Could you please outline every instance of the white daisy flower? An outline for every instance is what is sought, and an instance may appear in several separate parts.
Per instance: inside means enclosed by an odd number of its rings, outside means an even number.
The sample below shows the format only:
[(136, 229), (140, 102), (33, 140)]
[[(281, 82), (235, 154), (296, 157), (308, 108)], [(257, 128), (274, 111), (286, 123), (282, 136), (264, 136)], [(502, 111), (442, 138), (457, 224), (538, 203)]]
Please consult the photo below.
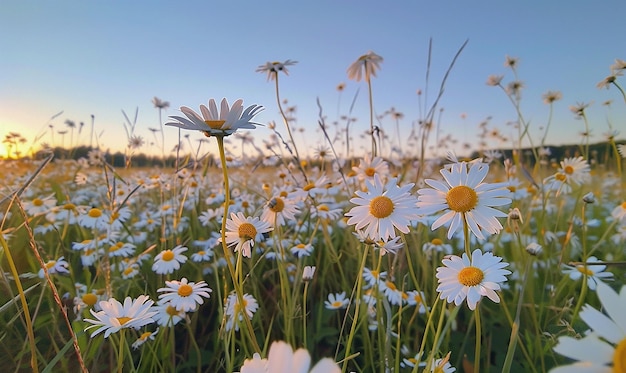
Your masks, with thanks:
[(194, 312), (198, 306), (204, 303), (203, 297), (208, 299), (212, 291), (204, 281), (201, 281), (197, 283), (190, 282), (185, 278), (183, 278), (179, 281), (165, 281), (166, 287), (157, 289), (157, 292), (163, 292), (159, 296), (159, 302), (168, 302), (178, 310), (182, 310), (188, 312)]
[(279, 72), (283, 72), (288, 76), (288, 71), (286, 66), (296, 65), (297, 61), (293, 61), (289, 59), (285, 60), (287, 61), (281, 62), (268, 62), (264, 65), (261, 65), (254, 71), (262, 73), (267, 73), (267, 80), (275, 80)]
[(313, 279), (316, 268), (315, 266), (306, 266), (303, 268), (302, 277), (303, 281), (310, 281)]
[[(51, 260), (45, 263), (45, 265), (49, 275), (58, 274), (68, 274), (70, 273), (68, 269), (70, 264), (64, 259), (64, 256), (63, 256), (56, 260)], [(45, 269), (41, 268), (38, 273), (39, 278), (45, 278), (44, 270)]]
[[(234, 251), (237, 252), (241, 251), (243, 256), (249, 258), (251, 257), (251, 247), (257, 242), (263, 239), (263, 234), (269, 232), (273, 229), (268, 222), (260, 220), (258, 217), (245, 217), (241, 211), (237, 213), (231, 213), (231, 218), (227, 219), (226, 224), (226, 242), (229, 247), (235, 246)], [(221, 242), (221, 236), (218, 241)]]
[(164, 124), (188, 130), (195, 130), (203, 132), (207, 136), (228, 136), (240, 129), (254, 129), (256, 125), (261, 125), (251, 120), (264, 108), (258, 105), (252, 105), (243, 110), (243, 99), (236, 100), (230, 108), (225, 97), (221, 102), (219, 112), (214, 99), (209, 99), (208, 106), (200, 105), (201, 115), (187, 107), (183, 106), (179, 109), (186, 117), (170, 116), (173, 121)]
[[(590, 290), (596, 290), (597, 284), (602, 282), (601, 279), (612, 278), (614, 273), (603, 271), (608, 267), (605, 265), (590, 265), (578, 264), (574, 266), (563, 265), (563, 273), (569, 276), (572, 280), (576, 281), (585, 276), (587, 277), (587, 284)], [(590, 256), (586, 262), (589, 263), (594, 263), (601, 262), (594, 256)]]
[(159, 328), (157, 328), (154, 332), (150, 332), (148, 331), (141, 334), (135, 342), (133, 342), (132, 347), (133, 349), (137, 349), (149, 340), (154, 340), (157, 334), (158, 334)]
[(280, 226), (284, 225), (286, 220), (291, 221), (295, 220), (295, 216), (299, 211), (295, 203), (292, 199), (288, 198), (286, 193), (281, 193), (280, 195), (272, 197), (267, 203), (261, 216), (261, 220), (269, 223), (273, 226)]
[(186, 313), (183, 309), (178, 310), (168, 302), (160, 303), (151, 308), (156, 312), (153, 317), (156, 323), (161, 326), (170, 327), (176, 325), (186, 317)]
[(349, 79), (354, 80), (358, 82), (364, 77), (365, 81), (369, 82), (371, 77), (376, 77), (376, 71), (380, 69), (380, 65), (384, 59), (382, 57), (371, 51), (367, 51), (369, 52), (359, 57), (358, 60), (353, 63), (349, 66), (347, 71)]
[(468, 306), (471, 310), (475, 309), (477, 304), (483, 296), (486, 296), (494, 302), (499, 303), (500, 299), (495, 290), (500, 290), (502, 283), (506, 281), (505, 275), (511, 274), (510, 270), (502, 269), (508, 265), (508, 263), (502, 262), (502, 258), (495, 256), (491, 253), (482, 253), (480, 249), (476, 249), (472, 254), (471, 261), (465, 252), (462, 257), (453, 255), (442, 261), (444, 267), (438, 267), (436, 277), (438, 278), (439, 286), (436, 290), (440, 293), (440, 299), (446, 299), (449, 303), (454, 302), (458, 307), (466, 298)]
[(626, 286), (622, 287), (618, 295), (608, 284), (598, 283), (597, 288), (598, 297), (607, 315), (587, 304), (582, 309), (579, 316), (591, 329), (592, 333), (588, 333), (583, 339), (577, 339), (567, 336), (558, 337), (558, 344), (554, 347), (554, 351), (577, 362), (551, 369), (550, 373), (587, 372), (622, 372), (626, 370), (626, 314), (623, 310), (626, 306)]
[(612, 210), (611, 216), (615, 219), (619, 221), (625, 221), (626, 223), (626, 201), (624, 202), (623, 202)]
[(400, 187), (396, 183), (396, 178), (390, 179), (388, 183), (384, 186), (379, 176), (375, 175), (373, 181), (366, 180), (367, 192), (359, 191), (355, 192), (358, 197), (352, 198), (350, 202), (357, 205), (344, 215), (349, 217), (347, 225), (355, 225), (356, 231), (365, 228), (365, 234), (374, 241), (396, 238), (396, 228), (403, 233), (408, 233), (411, 220), (416, 219), (417, 215), (415, 206), (416, 200), (409, 192), (414, 184), (410, 183)]
[(104, 331), (104, 337), (107, 338), (111, 333), (115, 333), (124, 328), (133, 328), (138, 329), (143, 326), (154, 322), (153, 317), (156, 313), (151, 307), (154, 302), (145, 295), (141, 295), (134, 300), (127, 296), (122, 304), (113, 297), (107, 301), (100, 301), (99, 304), (101, 311), (95, 312), (92, 308), (90, 312), (97, 319), (84, 319), (84, 321), (93, 324), (84, 329), (86, 331), (91, 328), (100, 327), (91, 334), (92, 339), (96, 335)]
[(561, 166), (554, 175), (550, 176), (544, 180), (544, 185), (545, 183), (549, 189), (557, 191), (557, 195), (561, 193), (567, 194), (571, 191), (572, 187), (582, 185), (590, 180), (590, 169), (589, 164), (585, 161), (583, 157), (577, 157), (575, 158), (567, 158), (560, 162)]
[(298, 258), (304, 257), (306, 256), (310, 256), (313, 251), (314, 247), (310, 244), (299, 243), (295, 245), (290, 249), (291, 253)]
[(359, 166), (353, 166), (352, 169), (356, 174), (357, 178), (361, 181), (373, 179), (374, 175), (379, 175), (384, 181), (389, 175), (389, 167), (387, 162), (380, 157), (375, 157), (371, 160), (369, 154), (366, 154), (363, 159), (359, 160)]
[(254, 354), (252, 359), (246, 359), (241, 369), (241, 373), (265, 373), (269, 372), (276, 373), (290, 373), (294, 372), (305, 373), (337, 373), (342, 372), (340, 368), (331, 358), (322, 358), (310, 371), (311, 359), (309, 352), (304, 349), (299, 349), (294, 352), (292, 347), (284, 341), (275, 341), (270, 347), (267, 359), (262, 359), (258, 353)]
[(189, 248), (179, 245), (174, 248), (161, 251), (154, 259), (154, 263), (152, 269), (155, 273), (160, 274), (169, 274), (180, 268), (180, 265), (187, 261), (187, 257), (185, 255), (181, 254), (189, 249)]
[(224, 312), (228, 319), (226, 323), (226, 331), (230, 330), (234, 327), (237, 332), (239, 329), (239, 325), (243, 320), (243, 316), (242, 312), (246, 312), (248, 319), (251, 320), (254, 314), (258, 309), (259, 305), (255, 298), (251, 295), (246, 293), (242, 296), (243, 300), (243, 307), (239, 302), (237, 294), (231, 293), (228, 297), (224, 308)]
[(491, 234), (497, 234), (503, 227), (496, 217), (507, 217), (507, 214), (492, 207), (511, 204), (510, 194), (506, 183), (487, 183), (483, 182), (489, 170), (489, 165), (477, 162), (470, 165), (462, 162), (454, 164), (448, 169), (444, 169), (440, 171), (446, 183), (428, 178), (424, 181), (432, 188), (424, 188), (417, 191), (419, 195), (417, 204), (419, 213), (427, 215), (443, 212), (433, 223), (431, 229), (434, 230), (446, 224), (450, 225), (447, 238), (451, 238), (456, 231), (462, 228), (463, 224), (467, 224), (472, 233), (479, 239), (485, 239), (484, 232)]
[(325, 301), (325, 307), (328, 309), (333, 310), (346, 308), (349, 304), (349, 299), (346, 298), (346, 294), (347, 293), (344, 292), (340, 293), (336, 293), (338, 294), (330, 293), (328, 296), (328, 300)]

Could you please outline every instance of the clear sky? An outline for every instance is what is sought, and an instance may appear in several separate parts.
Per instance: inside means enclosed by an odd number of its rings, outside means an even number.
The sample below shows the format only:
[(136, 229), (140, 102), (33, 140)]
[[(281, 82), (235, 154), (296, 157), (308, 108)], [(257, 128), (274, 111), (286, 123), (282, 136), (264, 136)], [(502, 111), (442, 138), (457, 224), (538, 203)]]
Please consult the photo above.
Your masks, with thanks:
[[(57, 133), (53, 139), (50, 131), (66, 130), (65, 119), (86, 123), (79, 143), (88, 144), (92, 114), (95, 119), (95, 130), (103, 147), (119, 151), (127, 144), (122, 109), (132, 117), (139, 108), (136, 134), (146, 138), (145, 152), (159, 150), (148, 127), (159, 128), (158, 112), (150, 102), (154, 95), (172, 104), (163, 116), (177, 114), (181, 104), (195, 109), (210, 98), (244, 99), (244, 104), (261, 104), (267, 108), (256, 118), (262, 122), (277, 121), (280, 132), (285, 132), (278, 113), (273, 84), (254, 69), (268, 61), (297, 60), (298, 64), (289, 68), (290, 76), (280, 75), (281, 96), (297, 107), (295, 127), (307, 128), (295, 138), (309, 149), (321, 142), (317, 124), (316, 97), (321, 101), (329, 124), (347, 112), (353, 96), (360, 90), (352, 116), (359, 118), (354, 127), (354, 137), (369, 128), (367, 89), (364, 82), (347, 81), (346, 67), (370, 49), (385, 59), (373, 83), (375, 111), (380, 114), (392, 107), (405, 115), (400, 126), (407, 134), (412, 122), (420, 118), (417, 89), (424, 91), (429, 38), (434, 40), (428, 102), (432, 102), (444, 72), (460, 45), (470, 39), (451, 74), (440, 106), (444, 108), (440, 130), (442, 134), (452, 133), (460, 142), (475, 142), (479, 122), (491, 116), (490, 124), (507, 134), (513, 130), (505, 124), (516, 119), (515, 110), (501, 90), (484, 84), (490, 74), (505, 74), (505, 83), (513, 79), (511, 72), (502, 65), (506, 55), (519, 57), (519, 77), (524, 83), (522, 110), (534, 129), (546, 124), (549, 110), (540, 97), (548, 90), (562, 91), (563, 99), (557, 102), (548, 143), (578, 142), (584, 126), (568, 109), (571, 104), (594, 101), (587, 111), (591, 123), (593, 142), (602, 140), (610, 122), (626, 136), (626, 105), (615, 88), (599, 90), (595, 85), (610, 73), (609, 68), (616, 58), (626, 59), (624, 28), (626, 0), (589, 1), (573, 0), (569, 2), (537, 0), (511, 1), (375, 1), (371, 0), (263, 1), (31, 1), (3, 0), (0, 4), (0, 137), (18, 131), (32, 143), (39, 134), (41, 141), (60, 146), (62, 137)], [(166, 153), (176, 144), (177, 128), (166, 127)], [(263, 127), (250, 133), (257, 139), (266, 139), (271, 131)], [(394, 135), (392, 122), (382, 122), (390, 134)], [(341, 81), (347, 84), (341, 96), (336, 88)], [(601, 104), (609, 99), (615, 100), (609, 109)], [(65, 146), (70, 144), (69, 131), (64, 138)], [(192, 139), (203, 138), (194, 132)]]

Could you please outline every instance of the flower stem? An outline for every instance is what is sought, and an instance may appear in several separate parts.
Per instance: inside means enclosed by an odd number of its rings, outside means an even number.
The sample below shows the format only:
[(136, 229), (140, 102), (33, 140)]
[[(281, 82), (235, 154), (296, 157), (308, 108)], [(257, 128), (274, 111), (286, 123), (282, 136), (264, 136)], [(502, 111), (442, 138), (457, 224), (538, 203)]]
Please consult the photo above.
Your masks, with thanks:
[(475, 321), (476, 343), (475, 347), (474, 366), (474, 372), (480, 372), (480, 367), (481, 345), (481, 339), (482, 335), (481, 320), (479, 309), (480, 307), (480, 303), (478, 303), (475, 310)]

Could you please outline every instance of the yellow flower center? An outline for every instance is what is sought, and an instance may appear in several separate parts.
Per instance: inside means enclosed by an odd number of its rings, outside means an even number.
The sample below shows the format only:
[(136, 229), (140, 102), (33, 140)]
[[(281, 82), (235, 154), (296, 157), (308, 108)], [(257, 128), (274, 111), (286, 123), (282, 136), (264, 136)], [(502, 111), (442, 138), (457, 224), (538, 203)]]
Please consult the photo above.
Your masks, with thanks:
[(215, 129), (222, 129), (222, 127), (225, 122), (225, 120), (206, 120), (204, 121), (210, 128)]
[(282, 212), (285, 206), (284, 200), (280, 197), (276, 197), (271, 200), (270, 201), (268, 205), (271, 211), (275, 212), (276, 213)]
[(613, 373), (626, 373), (626, 338), (618, 343), (615, 349), (613, 356)]
[(42, 200), (38, 198), (35, 198), (33, 201), (33, 205), (38, 207), (43, 205), (44, 204)]
[(587, 268), (584, 266), (578, 266), (576, 267), (578, 271), (587, 276), (593, 276), (594, 274), (593, 270), (592, 272), (587, 266)]
[(371, 167), (367, 167), (364, 172), (368, 177), (372, 177), (374, 176), (376, 172), (375, 168)]
[(626, 209), (626, 201), (622, 203), (621, 206), (623, 209)]
[(386, 283), (385, 283), (387, 287), (388, 288), (393, 291), (397, 290), (397, 288), (394, 283), (390, 282), (391, 281), (386, 281)]
[(75, 210), (76, 206), (72, 203), (66, 203), (63, 207), (64, 210)]
[(139, 338), (139, 339), (144, 341), (148, 339), (151, 335), (153, 333), (149, 332), (146, 332), (142, 333), (140, 337)]
[(56, 264), (56, 261), (50, 261), (46, 263), (46, 268), (49, 269), (53, 268)]
[(303, 187), (303, 190), (308, 192), (310, 190), (314, 188), (315, 186), (315, 184), (311, 182), (312, 183), (309, 183)]
[(299, 250), (304, 250), (306, 246), (305, 244), (301, 243), (300, 243), (296, 245), (296, 248)]
[(555, 179), (559, 181), (564, 182), (567, 180), (567, 176), (565, 174), (561, 173), (557, 173), (555, 176)]
[(434, 238), (431, 242), (432, 246), (433, 245), (439, 246), (443, 244), (443, 241), (442, 240), (438, 238)]
[(127, 317), (118, 317), (117, 320), (119, 321), (120, 325), (123, 325), (132, 319), (133, 318)]
[(324, 204), (322, 204), (318, 206), (318, 211), (323, 211), (328, 212), (329, 210), (328, 206)]
[(377, 270), (371, 270), (371, 274), (374, 278), (378, 279), (379, 275), (379, 271)]
[(178, 311), (176, 308), (170, 305), (168, 305), (166, 309), (166, 313), (171, 317), (178, 315), (179, 312)]
[(163, 261), (170, 261), (174, 259), (175, 255), (173, 251), (169, 250), (165, 250), (163, 253), (162, 258)]
[(570, 175), (574, 173), (574, 168), (572, 166), (568, 165), (563, 168), (565, 169), (563, 169), (566, 174)]
[(383, 219), (389, 216), (393, 213), (394, 209), (394, 205), (392, 200), (388, 197), (384, 196), (378, 196), (373, 198), (370, 202), (369, 207), (370, 214), (375, 217), (379, 219)]
[(516, 192), (517, 188), (515, 186), (510, 185), (506, 187), (508, 188), (507, 189), (511, 192), (513, 193)]
[(114, 252), (122, 248), (123, 244), (124, 246), (123, 242), (118, 242), (114, 245), (113, 245), (109, 248), (109, 252)]
[(342, 306), (342, 302), (340, 301), (335, 301), (330, 305), (334, 308), (338, 308)]
[(123, 272), (123, 274), (128, 276), (128, 275), (132, 274), (135, 268), (131, 266), (127, 267)]
[(446, 201), (451, 210), (458, 212), (463, 213), (467, 212), (475, 208), (478, 203), (478, 197), (475, 191), (471, 188), (467, 186), (463, 185), (459, 185), (452, 188), (447, 192), (446, 197)]
[(247, 240), (253, 239), (256, 237), (257, 233), (256, 227), (252, 224), (247, 222), (242, 224), (241, 224), (238, 229), (238, 233), (240, 238)]
[(238, 302), (236, 303), (235, 304), (235, 313), (243, 312), (247, 306), (247, 301), (244, 297), (243, 302), (241, 306)]
[(95, 305), (97, 301), (97, 297), (95, 294), (91, 293), (86, 293), (88, 294), (83, 295), (81, 299), (83, 303), (84, 303), (89, 306), (91, 306)]
[(96, 208), (93, 208), (89, 210), (88, 215), (89, 217), (94, 218), (98, 218), (102, 216), (102, 212), (101, 210)]
[(458, 279), (461, 284), (465, 286), (475, 286), (481, 283), (484, 278), (484, 273), (481, 269), (474, 267), (471, 266), (463, 268), (458, 274)]
[(177, 292), (179, 296), (186, 297), (190, 296), (193, 292), (193, 287), (187, 284), (181, 284)]

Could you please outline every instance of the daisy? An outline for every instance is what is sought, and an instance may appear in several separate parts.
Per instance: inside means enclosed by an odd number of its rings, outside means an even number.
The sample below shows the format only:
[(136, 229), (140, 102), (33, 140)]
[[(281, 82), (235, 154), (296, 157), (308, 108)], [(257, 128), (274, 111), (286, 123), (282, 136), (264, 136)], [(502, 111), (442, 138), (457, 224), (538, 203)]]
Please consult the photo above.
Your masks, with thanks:
[(380, 255), (383, 256), (388, 253), (396, 254), (398, 250), (404, 247), (404, 243), (400, 241), (401, 236), (396, 236), (398, 237), (386, 239), (382, 239), (376, 242), (375, 247), (380, 249)]
[(295, 220), (295, 216), (299, 211), (294, 201), (281, 193), (281, 194), (270, 199), (266, 205), (260, 219), (269, 223), (273, 226), (283, 226), (286, 220), (291, 221)]
[(158, 289), (157, 292), (165, 293), (159, 295), (159, 300), (162, 302), (168, 302), (178, 310), (182, 310), (188, 312), (192, 312), (196, 310), (196, 308), (204, 302), (202, 298), (203, 297), (208, 299), (212, 291), (204, 281), (201, 281), (197, 283), (190, 282), (185, 278), (183, 278), (179, 281), (165, 281), (166, 287)]
[(611, 214), (612, 217), (619, 221), (626, 221), (626, 202), (624, 202), (614, 208)]
[(267, 73), (267, 80), (274, 80), (277, 78), (278, 72), (283, 72), (288, 76), (288, 71), (286, 67), (287, 66), (295, 65), (298, 62), (287, 59), (286, 61), (282, 62), (268, 62), (264, 65), (259, 65), (255, 72)]
[(328, 300), (325, 301), (325, 307), (328, 309), (333, 310), (346, 308), (349, 304), (349, 299), (346, 298), (346, 294), (347, 293), (344, 292), (340, 293), (336, 293), (338, 294), (330, 293), (328, 296)]
[(470, 310), (474, 310), (477, 304), (483, 296), (486, 296), (494, 302), (499, 303), (500, 299), (495, 290), (500, 290), (502, 284), (506, 279), (505, 275), (511, 274), (510, 270), (502, 269), (508, 265), (508, 263), (502, 262), (502, 258), (494, 256), (492, 253), (483, 253), (477, 248), (472, 254), (471, 261), (465, 252), (462, 257), (453, 255), (442, 261), (444, 267), (438, 267), (436, 277), (438, 278), (439, 286), (436, 290), (440, 293), (440, 299), (446, 299), (450, 303), (454, 301), (455, 305), (460, 305), (467, 297), (467, 303)]
[(497, 234), (503, 227), (496, 217), (508, 217), (505, 213), (492, 207), (503, 206), (511, 203), (510, 194), (506, 183), (483, 183), (490, 167), (486, 164), (477, 162), (470, 165), (462, 162), (454, 164), (448, 169), (444, 169), (440, 171), (446, 182), (429, 179), (424, 180), (432, 188), (424, 188), (417, 191), (419, 195), (417, 204), (419, 213), (427, 215), (443, 212), (432, 224), (431, 229), (434, 230), (446, 224), (450, 224), (447, 236), (449, 240), (456, 231), (466, 224), (475, 236), (481, 239), (485, 238), (484, 232), (491, 234)]
[(306, 256), (310, 256), (313, 251), (314, 247), (310, 244), (299, 243), (295, 245), (290, 249), (291, 253), (298, 258), (300, 258)]
[(380, 69), (380, 65), (384, 59), (382, 57), (371, 51), (367, 51), (369, 52), (359, 57), (358, 60), (351, 64), (348, 68), (348, 78), (352, 80), (359, 81), (364, 77), (366, 82), (369, 82), (371, 77), (376, 77), (376, 71)]
[(109, 221), (109, 217), (100, 209), (94, 207), (85, 213), (79, 216), (78, 221), (81, 226), (85, 228), (94, 228), (99, 229), (105, 226)]
[[(64, 259), (64, 256), (63, 256), (56, 260), (51, 260), (45, 263), (46, 268), (49, 275), (56, 274), (68, 274), (70, 273), (68, 269), (70, 264)], [(38, 273), (39, 278), (45, 278), (44, 270), (45, 269), (41, 268)]]
[(179, 245), (173, 249), (169, 249), (161, 251), (154, 259), (154, 263), (152, 269), (155, 273), (160, 274), (169, 274), (180, 268), (180, 264), (187, 262), (187, 258), (185, 255), (181, 254), (189, 249), (189, 248)]
[(149, 340), (154, 340), (159, 330), (159, 328), (158, 328), (153, 332), (145, 332), (141, 334), (138, 338), (132, 345), (132, 349), (137, 349)]
[(585, 161), (583, 157), (578, 157), (576, 158), (567, 158), (560, 162), (561, 166), (555, 174), (545, 179), (544, 184), (546, 184), (549, 189), (553, 190), (557, 190), (557, 194), (563, 193), (566, 194), (570, 192), (572, 187), (578, 186), (587, 182), (590, 180), (590, 169), (589, 164)]
[(313, 279), (316, 267), (314, 266), (305, 266), (303, 269), (302, 277), (303, 281), (310, 281)]
[(372, 270), (366, 267), (365, 267), (363, 271), (363, 277), (365, 281), (368, 288), (370, 287), (374, 287), (376, 284), (380, 284), (380, 282), (385, 280), (387, 275), (387, 272), (381, 272), (377, 270)]
[(451, 254), (453, 250), (452, 245), (444, 243), (441, 239), (437, 238), (433, 238), (430, 242), (423, 243), (422, 249), (425, 253), (429, 255), (433, 252), (441, 252), (447, 255)]
[(133, 255), (136, 247), (132, 244), (119, 241), (109, 247), (108, 252), (109, 257), (128, 257)]
[(93, 309), (89, 311), (97, 319), (84, 319), (84, 321), (93, 324), (84, 329), (86, 331), (91, 328), (100, 327), (91, 334), (92, 339), (96, 335), (104, 331), (104, 337), (107, 338), (111, 333), (115, 333), (124, 328), (133, 328), (138, 329), (143, 326), (154, 322), (153, 317), (156, 313), (151, 307), (154, 302), (145, 295), (141, 295), (134, 300), (127, 296), (122, 304), (113, 297), (107, 301), (100, 301), (99, 304), (101, 311), (95, 312)]
[(179, 109), (187, 117), (175, 116), (170, 116), (173, 121), (164, 124), (188, 130), (195, 130), (203, 132), (207, 137), (212, 136), (228, 136), (240, 129), (254, 129), (256, 125), (261, 125), (251, 120), (264, 108), (258, 105), (252, 105), (243, 110), (243, 99), (237, 99), (230, 108), (226, 98), (221, 101), (219, 113), (216, 103), (214, 99), (210, 99), (208, 103), (208, 107), (204, 105), (200, 106), (201, 115), (187, 107), (183, 106)]
[(618, 151), (621, 157), (626, 159), (626, 144), (619, 144), (621, 145), (617, 145)]
[(247, 318), (251, 320), (254, 314), (258, 309), (258, 303), (254, 297), (247, 293), (243, 295), (243, 307), (239, 302), (237, 294), (231, 293), (228, 297), (224, 308), (224, 312), (228, 319), (226, 323), (226, 330), (229, 331), (234, 327), (237, 332), (239, 329), (239, 323), (243, 321), (243, 312), (247, 313)]
[(427, 309), (424, 292), (422, 292), (415, 290), (410, 291), (406, 292), (406, 301), (409, 306), (415, 306), (419, 307), (418, 312), (421, 314), (425, 313)]
[(274, 341), (270, 347), (267, 359), (262, 359), (258, 353), (253, 354), (253, 359), (246, 359), (241, 369), (241, 373), (265, 373), (269, 372), (276, 373), (290, 373), (294, 372), (305, 373), (337, 373), (342, 372), (340, 368), (331, 358), (322, 358), (310, 371), (311, 359), (309, 352), (304, 349), (299, 349), (294, 352), (292, 347), (284, 341)]
[(24, 209), (30, 216), (46, 213), (55, 207), (58, 201), (54, 198), (54, 194), (46, 197), (40, 197), (42, 198), (37, 197), (31, 200), (24, 201), (23, 206)]
[(626, 286), (621, 288), (619, 294), (606, 284), (598, 282), (597, 291), (598, 297), (607, 315), (589, 305), (584, 305), (579, 315), (582, 320), (592, 329), (583, 339), (577, 339), (567, 336), (558, 337), (558, 344), (554, 347), (554, 351), (577, 362), (551, 369), (550, 373), (585, 372), (623, 372), (626, 368), (626, 319), (623, 311), (626, 306)]
[[(249, 258), (251, 257), (251, 247), (257, 242), (263, 239), (263, 234), (269, 232), (273, 229), (268, 222), (262, 221), (257, 217), (245, 217), (240, 211), (236, 214), (231, 212), (231, 217), (226, 222), (226, 242), (229, 247), (235, 246), (234, 251), (237, 252), (241, 251), (243, 256)], [(221, 238), (220, 236), (219, 242), (221, 242)]]
[[(602, 282), (601, 279), (612, 278), (614, 273), (608, 272), (604, 272), (607, 266), (605, 265), (589, 265), (579, 264), (575, 266), (563, 265), (563, 274), (569, 275), (570, 279), (575, 281), (581, 279), (583, 275), (587, 277), (587, 284), (590, 290), (596, 290), (597, 284)], [(590, 256), (586, 262), (589, 263), (594, 263), (601, 262), (594, 256)]]
[(158, 325), (162, 326), (169, 327), (173, 326), (177, 324), (186, 317), (186, 312), (183, 310), (178, 310), (168, 302), (160, 303), (151, 308), (157, 313), (152, 317)]
[(410, 221), (417, 218), (415, 204), (417, 199), (409, 193), (414, 184), (410, 183), (400, 187), (396, 183), (396, 179), (392, 178), (384, 187), (379, 176), (375, 175), (373, 181), (366, 180), (367, 192), (359, 191), (355, 192), (358, 197), (352, 198), (350, 202), (359, 206), (354, 207), (345, 215), (349, 217), (347, 225), (355, 225), (355, 229), (359, 230), (366, 227), (365, 234), (374, 241), (397, 237), (394, 227), (405, 234), (409, 232)]
[(192, 254), (191, 257), (192, 261), (197, 262), (199, 262), (210, 261), (214, 255), (214, 253), (212, 249), (208, 249), (204, 250), (200, 250), (197, 252)]
[(364, 158), (359, 161), (359, 167), (354, 166), (352, 169), (356, 174), (357, 178), (361, 181), (373, 179), (374, 175), (379, 175), (383, 179), (387, 178), (389, 174), (389, 167), (387, 162), (380, 157), (375, 157), (371, 160), (369, 154), (366, 154)]
[(380, 284), (380, 290), (387, 298), (390, 304), (395, 305), (402, 305), (403, 301), (406, 294), (401, 291), (392, 281), (388, 280), (386, 281), (382, 281), (378, 284)]

